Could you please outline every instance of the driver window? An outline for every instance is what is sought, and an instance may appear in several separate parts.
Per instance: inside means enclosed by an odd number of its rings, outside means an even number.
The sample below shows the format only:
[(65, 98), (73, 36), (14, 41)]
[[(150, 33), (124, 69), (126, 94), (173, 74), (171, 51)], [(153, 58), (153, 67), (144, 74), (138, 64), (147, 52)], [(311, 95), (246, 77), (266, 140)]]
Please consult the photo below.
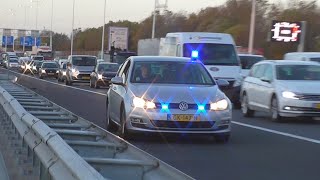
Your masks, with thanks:
[(273, 81), (273, 70), (271, 65), (266, 65), (263, 77), (266, 78), (266, 79), (271, 81), (272, 79)]

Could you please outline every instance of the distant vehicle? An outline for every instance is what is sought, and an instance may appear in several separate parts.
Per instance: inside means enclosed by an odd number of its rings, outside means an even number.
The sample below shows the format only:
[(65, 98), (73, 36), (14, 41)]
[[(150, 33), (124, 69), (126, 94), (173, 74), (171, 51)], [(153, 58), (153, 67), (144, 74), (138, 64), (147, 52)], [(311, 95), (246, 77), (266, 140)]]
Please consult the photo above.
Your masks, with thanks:
[(150, 57), (136, 56), (128, 59), (123, 64), (115, 77), (111, 79), (112, 84), (107, 93), (107, 129), (111, 129), (119, 127), (119, 135), (123, 137), (129, 137), (134, 132), (151, 133), (196, 134), (205, 134), (215, 137), (218, 141), (227, 142), (229, 139), (231, 128), (232, 104), (226, 95), (219, 89), (218, 85), (223, 86), (227, 86), (228, 82), (224, 80), (215, 81), (200, 61), (191, 62), (190, 58), (164, 57)]
[(0, 52), (0, 65), (3, 66), (4, 66), (4, 64), (6, 57), (8, 54), (6, 52), (2, 52), (1, 54)]
[(160, 45), (160, 39), (156, 38), (152, 39), (142, 39), (138, 41), (138, 56), (157, 56), (159, 55)]
[(242, 69), (241, 72), (242, 76), (247, 77), (249, 73), (251, 68), (254, 64), (263, 60), (265, 60), (265, 57), (261, 55), (244, 54), (238, 54), (240, 59)]
[(72, 55), (74, 56), (69, 56), (68, 61), (69, 65), (70, 63), (71, 68), (67, 68), (66, 75), (66, 85), (71, 85), (76, 82), (81, 83), (89, 83), (90, 81), (90, 76), (97, 64), (97, 57), (93, 56), (83, 55)]
[(33, 73), (36, 73), (34, 74), (39, 73), (39, 69), (41, 68), (43, 61), (35, 60), (34, 59), (31, 63)]
[(24, 57), (24, 52), (20, 51), (15, 51), (16, 55), (16, 56), (20, 57)]
[(18, 68), (19, 66), (18, 61), (18, 57), (13, 55), (6, 55), (4, 62), (4, 68), (9, 68), (13, 67), (16, 68), (14, 67)]
[(110, 62), (121, 64), (128, 58), (132, 56), (136, 56), (138, 55), (134, 52), (124, 51), (119, 51), (121, 52), (116, 52), (114, 57), (113, 61)]
[(39, 70), (39, 78), (42, 79), (45, 77), (55, 77), (57, 80), (58, 76), (58, 72), (59, 68), (57, 63), (48, 61), (49, 62), (45, 61), (42, 64), (41, 68)]
[(320, 52), (290, 52), (292, 53), (287, 53), (284, 55), (284, 59), (287, 60), (294, 60), (311, 61), (320, 62)]
[(269, 113), (271, 121), (281, 121), (283, 117), (320, 117), (320, 64), (316, 62), (306, 61), (295, 61), (287, 60), (285, 61), (263, 61), (258, 63), (253, 66), (248, 77), (246, 77), (243, 83), (241, 92), (242, 110), (244, 116), (249, 117), (253, 116), (255, 111), (263, 111)]
[(51, 48), (49, 47), (51, 46), (42, 46), (36, 47), (38, 46), (33, 46), (32, 49), (32, 54), (34, 54), (38, 56), (43, 56), (44, 58), (44, 60), (51, 60), (55, 59), (53, 57), (53, 53)]
[(58, 82), (64, 82), (66, 78), (67, 64), (68, 63), (63, 63), (62, 65), (61, 63), (58, 73)]
[(60, 65), (64, 64), (68, 62), (68, 59), (59, 59), (58, 62), (59, 66)]
[(20, 57), (19, 60), (19, 64), (20, 66), (19, 71), (22, 73), (30, 73), (32, 72), (31, 61), (32, 61), (30, 57)]
[(241, 83), (243, 79), (241, 75), (241, 71), (240, 60), (236, 51), (236, 46), (231, 34), (217, 33), (195, 32), (179, 32), (175, 33), (168, 33), (165, 38), (160, 39), (160, 47), (159, 56), (167, 56), (186, 57), (201, 60), (213, 78), (227, 80), (231, 84), (227, 87), (223, 88), (223, 90), (232, 102), (234, 103), (235, 107), (240, 108), (240, 99), (239, 101)]
[(109, 86), (110, 84), (111, 79), (115, 76), (118, 70), (120, 65), (116, 63), (101, 62), (100, 64), (99, 62), (95, 69), (91, 74), (90, 81), (90, 87), (93, 88), (98, 88), (101, 86)]

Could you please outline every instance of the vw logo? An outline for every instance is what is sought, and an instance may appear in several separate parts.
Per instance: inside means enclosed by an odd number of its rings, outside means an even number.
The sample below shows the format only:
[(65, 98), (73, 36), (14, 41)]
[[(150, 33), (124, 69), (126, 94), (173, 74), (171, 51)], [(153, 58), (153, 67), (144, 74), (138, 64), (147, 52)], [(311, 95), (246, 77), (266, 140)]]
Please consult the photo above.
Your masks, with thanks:
[(220, 70), (219, 68), (215, 67), (211, 67), (210, 70), (216, 72)]
[(179, 105), (179, 109), (183, 111), (189, 110), (188, 109), (188, 104), (185, 102), (181, 102)]

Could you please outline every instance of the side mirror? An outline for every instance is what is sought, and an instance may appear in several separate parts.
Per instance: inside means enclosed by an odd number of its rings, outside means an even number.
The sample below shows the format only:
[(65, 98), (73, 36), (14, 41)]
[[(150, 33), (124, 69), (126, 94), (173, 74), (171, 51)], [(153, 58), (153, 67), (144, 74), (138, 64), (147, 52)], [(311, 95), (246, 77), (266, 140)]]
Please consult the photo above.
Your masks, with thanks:
[(221, 79), (217, 79), (219, 80), (216, 80), (218, 86), (221, 87), (225, 87), (229, 86), (229, 82), (225, 80)]
[(111, 79), (111, 83), (118, 85), (124, 85), (123, 80), (123, 78), (118, 76), (115, 77)]

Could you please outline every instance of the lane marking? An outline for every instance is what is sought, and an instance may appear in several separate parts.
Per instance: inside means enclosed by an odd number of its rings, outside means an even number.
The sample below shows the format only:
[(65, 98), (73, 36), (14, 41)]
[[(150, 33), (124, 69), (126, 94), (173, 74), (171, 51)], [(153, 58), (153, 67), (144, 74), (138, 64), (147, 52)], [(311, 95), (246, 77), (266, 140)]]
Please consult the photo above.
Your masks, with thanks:
[[(313, 143), (318, 144), (320, 144), (320, 140), (318, 140), (301, 136), (283, 132), (266, 128), (261, 127), (243, 123), (239, 122), (232, 121), (232, 124), (234, 124), (245, 127), (263, 131), (266, 132), (292, 138), (296, 139)], [(106, 94), (101, 93), (88, 90), (70, 86), (66, 86), (66, 85), (53, 82), (41, 79), (36, 78), (28, 75), (18, 73), (14, 71), (8, 70), (13, 73), (31, 78), (38, 80), (56, 85), (59, 85), (63, 87), (66, 87), (78, 90), (96, 94), (104, 96), (106, 96)]]
[(99, 92), (97, 92), (84, 89), (71, 86), (68, 86), (66, 85), (53, 82), (41, 79), (31, 76), (24, 74), (19, 73), (11, 70), (6, 70), (11, 72), (17, 74), (21, 76), (23, 76), (37, 80), (49, 83), (56, 85), (59, 85), (60, 86), (69, 88), (83, 91), (96, 94), (99, 95), (105, 96), (107, 95)]
[(314, 139), (301, 136), (292, 134), (279, 131), (270, 129), (257, 126), (252, 125), (239, 122), (232, 121), (232, 123), (237, 125), (246, 127), (254, 129), (263, 131), (275, 134), (284, 136), (297, 139), (313, 143), (320, 144), (320, 140), (318, 140)]

